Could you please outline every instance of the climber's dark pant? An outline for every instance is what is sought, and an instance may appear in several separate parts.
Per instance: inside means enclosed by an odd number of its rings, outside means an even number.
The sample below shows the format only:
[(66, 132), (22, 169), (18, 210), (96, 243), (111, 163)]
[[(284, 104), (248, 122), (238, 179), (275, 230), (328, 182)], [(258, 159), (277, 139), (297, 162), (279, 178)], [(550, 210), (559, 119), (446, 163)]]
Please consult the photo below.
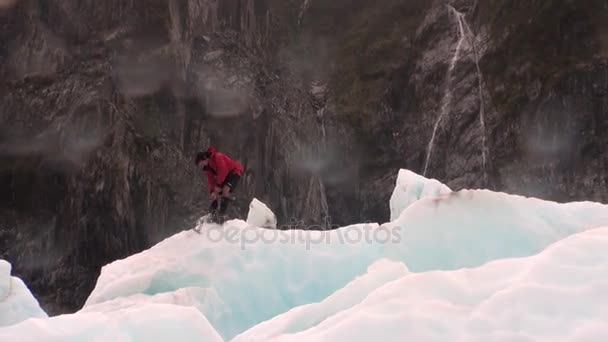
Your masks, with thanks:
[[(232, 200), (231, 198), (221, 196), (219, 199), (212, 201), (210, 208), (210, 212), (213, 213), (217, 212), (221, 216), (225, 215), (226, 212), (229, 205)], [(235, 173), (230, 172), (227, 176), (220, 188), (227, 186), (230, 188), (230, 194), (234, 191), (241, 177)], [(219, 207), (219, 213), (218, 210), (218, 205)]]
[(228, 186), (229, 187), (231, 192), (235, 190), (236, 186), (237, 186), (240, 179), (240, 176), (235, 173), (231, 172), (227, 175), (227, 176), (222, 185), (222, 189), (224, 186)]

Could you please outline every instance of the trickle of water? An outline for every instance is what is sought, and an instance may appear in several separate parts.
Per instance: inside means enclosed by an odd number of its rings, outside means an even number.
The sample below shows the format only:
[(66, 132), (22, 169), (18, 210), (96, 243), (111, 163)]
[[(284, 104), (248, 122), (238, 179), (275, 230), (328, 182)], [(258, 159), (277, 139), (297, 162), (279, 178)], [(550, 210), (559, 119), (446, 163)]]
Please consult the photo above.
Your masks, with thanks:
[(302, 20), (305, 13), (309, 7), (310, 3), (310, 0), (304, 0), (304, 2), (302, 3), (298, 17), (298, 25), (301, 25)]
[(479, 64), (479, 53), (475, 44), (475, 36), (472, 30), (466, 21), (464, 13), (459, 12), (453, 7), (448, 5), (449, 10), (457, 20), (458, 26), (459, 37), (454, 54), (451, 60), (446, 76), (446, 83), (445, 90), (439, 115), (435, 123), (431, 138), (427, 148), (427, 153), (423, 175), (426, 176), (430, 162), (437, 132), (440, 124), (446, 115), (449, 114), (449, 109), (452, 102), (452, 74), (455, 67), (461, 56), (461, 51), (466, 40), (473, 53), (474, 60), (476, 67), (478, 81), (480, 110), (479, 115), (479, 120), (482, 132), (482, 158), (483, 178), (485, 183), (487, 180), (487, 157), (488, 151), (486, 143), (485, 108), (485, 104), (483, 98), (483, 86), (484, 88), (483, 77)]
[(472, 30), (466, 21), (463, 16), (463, 24), (466, 30), (466, 34), (469, 40), (469, 43), (472, 49), (477, 73), (478, 80), (479, 96), (479, 102), (480, 110), (479, 115), (480, 125), (482, 133), (482, 159), (483, 177), (484, 183), (487, 182), (487, 155), (488, 151), (486, 143), (485, 109), (485, 105), (483, 97), (483, 91), (484, 87), (483, 76), (481, 69), (479, 65), (479, 53), (475, 43), (475, 36)]
[(465, 31), (464, 14), (459, 12), (452, 7), (448, 5), (450, 12), (454, 14), (458, 22), (459, 34), (459, 39), (456, 46), (455, 52), (451, 60), (446, 76), (446, 85), (439, 116), (438, 117), (435, 123), (431, 138), (427, 148), (427, 153), (423, 176), (427, 176), (426, 175), (431, 158), (435, 139), (439, 125), (444, 117), (447, 113), (452, 101), (452, 93), (451, 89), (452, 73), (460, 57), (460, 52), (466, 37)]

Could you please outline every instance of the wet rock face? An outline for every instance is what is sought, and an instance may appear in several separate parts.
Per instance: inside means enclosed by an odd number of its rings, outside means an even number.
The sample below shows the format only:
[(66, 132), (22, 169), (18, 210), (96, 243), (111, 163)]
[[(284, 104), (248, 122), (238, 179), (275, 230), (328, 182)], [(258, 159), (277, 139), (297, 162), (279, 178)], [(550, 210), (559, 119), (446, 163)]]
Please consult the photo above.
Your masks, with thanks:
[(557, 200), (606, 200), (606, 139), (608, 30), (601, 18), (608, 11), (605, 1), (574, 2), (510, 1), (406, 1), (160, 0), (146, 1), (0, 0), (0, 213), (0, 256), (12, 262), (16, 274), (25, 279), (50, 314), (79, 309), (92, 288), (101, 265), (141, 250), (194, 222), (208, 207), (205, 179), (192, 163), (193, 153), (211, 144), (241, 160), (246, 167), (231, 214), (244, 218), (252, 197), (270, 205), (281, 225), (297, 222), (317, 226), (388, 220), (388, 203), (398, 169), (404, 167), (444, 181), (452, 188), (483, 187)]
[[(500, 127), (510, 134), (510, 138), (497, 143), (497, 150), (507, 155), (513, 162), (505, 163), (506, 158), (497, 158), (497, 178), (503, 182), (498, 186), (512, 192), (549, 198), (561, 201), (582, 200), (606, 201), (606, 173), (601, 171), (608, 165), (607, 155), (601, 151), (607, 142), (605, 135), (599, 132), (607, 127), (606, 115), (608, 107), (606, 85), (608, 81), (608, 66), (605, 61), (596, 61), (577, 70), (566, 73), (558, 79), (553, 88), (524, 106), (518, 121), (510, 128)], [(514, 152), (508, 145), (515, 145), (520, 148)]]
[[(540, 2), (491, 2), (457, 1), (448, 5), (438, 2), (428, 11), (413, 40), (414, 62), (404, 64), (407, 73), (394, 74), (390, 91), (383, 101), (385, 117), (393, 129), (391, 145), (397, 147), (394, 154), (412, 169), (444, 181), (453, 188), (484, 187), (562, 201), (591, 199), (606, 201), (606, 176), (600, 171), (606, 164), (605, 155), (593, 151), (606, 141), (595, 129), (605, 124), (606, 109), (605, 74), (607, 51), (605, 47), (606, 25), (598, 22), (595, 14), (608, 11), (604, 1), (577, 4), (565, 2), (549, 6)], [(457, 20), (460, 14), (464, 22)], [(428, 153), (431, 144), (433, 153)]]
[[(201, 171), (193, 166), (192, 155), (210, 143), (238, 158), (247, 166), (233, 210), (234, 215), (245, 213), (252, 196), (281, 198), (285, 187), (293, 183), (293, 193), (304, 197), (311, 186), (306, 182), (308, 175), (289, 177), (290, 169), (286, 163), (292, 147), (299, 145), (294, 130), (306, 135), (307, 103), (285, 76), (280, 77), (263, 49), (272, 49), (266, 38), (271, 34), (281, 38), (281, 28), (271, 16), (281, 17), (265, 6), (255, 8), (252, 1), (171, 1), (98, 3), (90, 1), (24, 1), (3, 11), (2, 24), (8, 33), (2, 36), (2, 63), (0, 152), (2, 159), (0, 178), (2, 186), (0, 222), (3, 236), (1, 256), (12, 261), (50, 313), (75, 310), (84, 302), (102, 265), (148, 247), (191, 223), (207, 209), (207, 191)], [(315, 200), (306, 206), (295, 206), (290, 199), (283, 210), (305, 216), (315, 212)], [(287, 118), (280, 114), (300, 111), (299, 116)], [(316, 121), (312, 130), (305, 138), (314, 140)], [(268, 181), (270, 172), (276, 172), (275, 180)]]

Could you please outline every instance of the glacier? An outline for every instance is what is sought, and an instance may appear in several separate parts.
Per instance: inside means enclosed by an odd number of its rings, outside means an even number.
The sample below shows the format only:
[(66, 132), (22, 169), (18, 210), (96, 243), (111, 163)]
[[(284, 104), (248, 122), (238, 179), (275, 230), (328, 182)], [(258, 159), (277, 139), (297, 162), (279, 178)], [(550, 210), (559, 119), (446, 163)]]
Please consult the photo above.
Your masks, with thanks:
[(0, 260), (0, 327), (12, 325), (32, 317), (44, 318), (48, 316), (40, 307), (38, 302), (21, 279), (11, 276), (12, 267), (6, 260)]
[[(322, 302), (292, 309), (288, 312), (256, 326), (236, 337), (233, 341), (374, 341), (605, 341), (608, 336), (608, 298), (605, 293), (608, 288), (608, 227), (588, 231), (571, 236), (551, 245), (541, 253), (527, 258), (516, 258), (493, 261), (477, 268), (440, 272), (408, 273), (394, 280), (385, 275), (393, 265), (385, 261), (379, 261), (366, 273), (367, 278), (388, 280), (381, 286), (370, 291), (368, 286), (358, 279)], [(369, 293), (363, 298), (356, 293)], [(339, 302), (343, 297), (349, 304)]]
[(391, 220), (386, 223), (357, 224), (330, 231), (276, 230), (276, 216), (259, 200), (253, 200), (247, 220), (230, 220), (222, 226), (209, 224), (183, 231), (142, 252), (104, 266), (93, 291), (79, 313), (48, 318), (34, 318), (0, 329), (0, 340), (39, 340), (46, 336), (51, 340), (90, 340), (110, 338), (118, 341), (163, 340), (171, 337), (181, 341), (228, 341), (361, 340), (482, 341), (541, 340), (552, 341), (605, 340), (608, 336), (604, 322), (608, 321), (608, 252), (608, 205), (590, 202), (559, 203), (486, 190), (453, 190), (436, 180), (427, 179), (408, 170), (400, 170), (390, 202)]
[[(115, 299), (127, 302), (132, 295), (158, 296), (184, 288), (191, 289), (190, 296), (195, 307), (199, 308), (224, 338), (228, 339), (247, 328), (296, 306), (321, 300), (345, 285), (356, 276), (364, 273), (371, 264), (382, 255), (383, 245), (378, 243), (369, 245), (363, 240), (347, 242), (347, 238), (338, 236), (337, 232), (307, 231), (284, 231), (256, 228), (238, 220), (226, 222), (223, 227), (208, 225), (202, 228), (201, 234), (190, 231), (182, 232), (144, 252), (113, 263), (103, 268), (95, 289), (87, 300), (85, 307), (111, 303)], [(345, 231), (360, 232), (378, 230), (378, 224), (345, 226)], [(174, 295), (167, 298), (170, 303), (176, 303)], [(345, 243), (338, 242), (341, 237)]]

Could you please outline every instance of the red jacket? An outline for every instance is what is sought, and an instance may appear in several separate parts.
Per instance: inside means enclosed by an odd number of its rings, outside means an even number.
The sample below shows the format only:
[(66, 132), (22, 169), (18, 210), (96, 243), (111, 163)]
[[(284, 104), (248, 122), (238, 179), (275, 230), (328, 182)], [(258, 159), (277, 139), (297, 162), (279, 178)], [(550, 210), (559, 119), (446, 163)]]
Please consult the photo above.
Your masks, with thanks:
[(204, 169), (208, 179), (209, 191), (212, 192), (216, 186), (221, 186), (230, 172), (234, 173), (241, 176), (243, 172), (243, 167), (241, 163), (232, 159), (226, 155), (217, 151), (214, 147), (209, 147), (208, 151), (211, 152), (211, 157), (210, 155), (208, 166)]

